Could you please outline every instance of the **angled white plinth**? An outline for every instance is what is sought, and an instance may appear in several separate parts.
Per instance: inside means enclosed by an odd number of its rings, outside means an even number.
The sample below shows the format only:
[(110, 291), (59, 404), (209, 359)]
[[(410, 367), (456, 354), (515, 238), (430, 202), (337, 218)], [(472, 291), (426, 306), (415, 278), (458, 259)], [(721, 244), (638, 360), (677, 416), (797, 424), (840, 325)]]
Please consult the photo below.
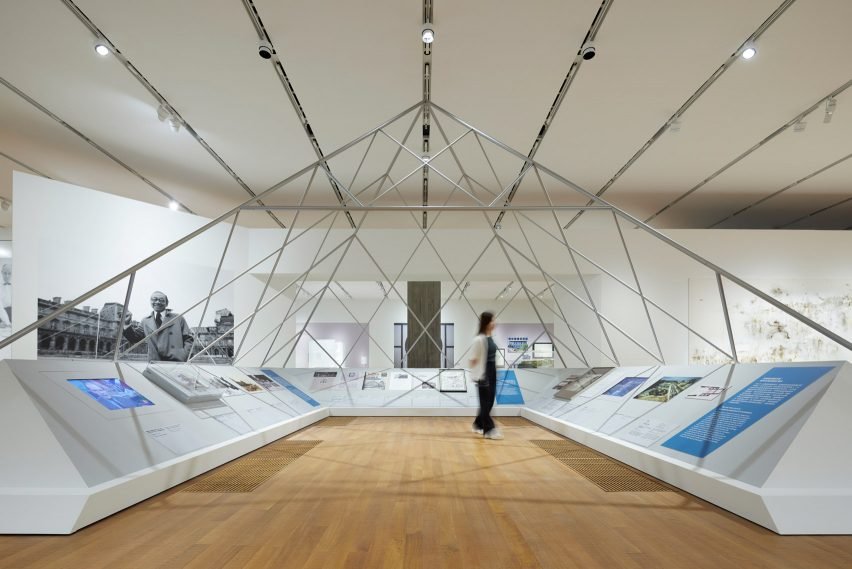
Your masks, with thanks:
[[(664, 403), (654, 406), (631, 399), (643, 388), (638, 388), (626, 397), (606, 395), (607, 390), (635, 372), (620, 368), (586, 391), (576, 407), (565, 408), (578, 402), (563, 403), (541, 399), (522, 411), (522, 416), (780, 534), (852, 534), (852, 437), (845, 436), (852, 431), (852, 364), (841, 362), (792, 364), (739, 364), (732, 370), (729, 365), (713, 371), (693, 387)], [(830, 366), (832, 370), (703, 457), (699, 458), (663, 445), (715, 407), (775, 368)], [(636, 444), (627, 433), (643, 422), (671, 425), (671, 430), (648, 446)], [(713, 402), (686, 398), (689, 393), (697, 393), (702, 383), (729, 386), (724, 396)], [(665, 376), (705, 375), (700, 366), (659, 368), (645, 385)]]

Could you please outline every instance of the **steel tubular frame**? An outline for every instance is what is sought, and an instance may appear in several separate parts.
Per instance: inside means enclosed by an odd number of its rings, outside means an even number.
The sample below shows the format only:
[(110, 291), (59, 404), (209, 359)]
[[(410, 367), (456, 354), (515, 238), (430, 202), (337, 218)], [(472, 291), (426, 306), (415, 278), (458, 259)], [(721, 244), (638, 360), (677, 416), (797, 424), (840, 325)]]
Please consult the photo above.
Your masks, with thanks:
[[(604, 199), (592, 193), (550, 169), (539, 164), (533, 163), (538, 169), (596, 203), (610, 208), (619, 216), (626, 220), (630, 224), (635, 226), (715, 272), (719, 273), (724, 277), (823, 335), (847, 349), (852, 351), (852, 342), (842, 337), (809, 318), (785, 305), (733, 274), (698, 255), (686, 247)], [(432, 107), (463, 126), (472, 128), (480, 135), (508, 152), (525, 161), (532, 162), (526, 157), (502, 142), (480, 131), (468, 123), (432, 102)]]
[[(295, 314), (292, 309), (308, 278), (309, 272), (306, 272), (300, 284), (298, 289), (293, 298), (284, 317), (277, 327), (275, 336), (270, 344), (262, 361), (264, 366), (270, 357), (270, 353), (276, 342), (281, 330), (291, 314)], [(315, 263), (325, 244), (337, 218), (340, 212), (337, 212), (326, 232), (312, 260), (312, 265)], [(264, 339), (270, 335), (267, 334)]]
[(645, 313), (661, 360), (665, 363), (665, 359), (647, 304), (645, 296), (642, 292), (641, 286), (630, 253), (617, 217), (614, 212), (612, 214), (614, 223), (624, 250), (638, 291), (639, 291)]
[[(412, 106), (336, 150), (249, 199), (132, 266), (76, 298), (49, 314), (24, 327), (0, 343), (0, 348), (7, 346), (27, 335), (125, 278), (130, 277), (124, 307), (121, 312), (121, 320), (118, 331), (114, 358), (115, 362), (123, 352), (119, 349), (123, 328), (123, 319), (130, 301), (136, 273), (143, 268), (177, 248), (233, 216), (230, 232), (208, 295), (191, 308), (203, 303), (205, 307), (202, 314), (202, 321), (206, 314), (211, 297), (224, 288), (216, 286), (222, 266), (237, 220), (238, 214), (243, 210), (266, 210), (325, 211), (329, 213), (321, 219), (325, 219), (334, 211), (355, 212), (360, 210), (364, 214), (351, 236), (346, 238), (322, 259), (323, 261), (340, 248), (346, 246), (324, 287), (313, 296), (319, 295), (305, 324), (295, 338), (288, 341), (285, 345), (294, 343), (285, 362), (291, 358), (294, 349), (330, 286), (342, 262), (353, 242), (357, 241), (387, 282), (391, 282), (373, 255), (366, 247), (358, 234), (369, 213), (375, 211), (406, 211), (410, 212), (451, 211), (481, 212), (485, 221), (490, 223), (488, 212), (504, 213), (508, 211), (517, 212), (514, 218), (523, 232), (517, 213), (528, 211), (548, 211), (552, 213), (562, 234), (561, 240), (536, 223), (539, 228), (566, 247), (589, 300), (588, 304), (570, 289), (543, 269), (538, 259), (530, 259), (497, 233), (496, 229), (492, 226), (492, 232), (513, 271), (521, 284), (529, 302), (544, 327), (544, 321), (528, 287), (524, 284), (519, 271), (509, 253), (509, 248), (541, 272), (550, 286), (557, 285), (594, 312), (615, 362), (619, 363), (617, 355), (604, 325), (605, 321), (646, 353), (663, 364), (663, 354), (648, 306), (649, 303), (694, 333), (689, 327), (661, 308), (643, 293), (632, 258), (619, 222), (619, 218), (642, 230), (667, 246), (671, 247), (714, 272), (716, 276), (720, 298), (723, 304), (725, 320), (732, 356), (711, 342), (713, 347), (737, 362), (733, 331), (729, 316), (723, 283), (723, 277), (812, 329), (847, 349), (852, 350), (852, 341), (844, 338), (773, 298), (750, 284), (700, 256), (689, 249), (600, 197), (586, 190), (567, 179), (518, 152), (435, 104), (427, 101), (420, 101)], [(653, 334), (659, 357), (618, 327), (603, 315), (596, 307), (577, 263), (574, 248), (570, 246), (561, 225), (556, 217), (556, 211), (565, 210), (583, 211), (587, 209), (609, 210), (612, 215), (636, 284), (636, 289), (615, 276), (616, 280), (640, 297)], [(474, 182), (485, 188), (468, 175), (462, 166), (452, 146), (472, 132), (481, 146), (484, 139), (523, 162), (520, 175), (508, 187), (512, 187), (532, 169), (536, 172), (548, 201), (549, 206), (513, 206), (506, 204), (499, 206), (495, 205), (505, 193), (505, 189), (499, 195), (488, 191), (494, 199), (487, 205), (475, 196), (472, 189), (468, 190), (448, 178), (431, 164), (432, 159), (449, 150), (462, 172), (461, 181), (466, 179), (468, 183)], [(384, 175), (362, 190), (359, 194), (379, 182), (379, 187), (374, 198), (365, 204), (345, 186), (332, 176), (326, 165), (328, 160), (344, 152), (360, 142), (372, 137), (350, 185), (355, 181), (376, 137), (380, 133), (394, 141), (399, 147), (395, 153), (393, 161)], [(424, 159), (418, 156), (399, 141), (384, 131), (386, 127), (413, 112), (415, 117), (407, 132), (405, 140), (409, 137), (417, 118), (418, 112), (426, 105), (447, 142), (446, 136), (438, 121), (439, 113), (465, 128), (465, 132), (444, 147), (431, 159)], [(418, 205), (390, 206), (375, 204), (381, 197), (394, 190), (399, 194), (399, 185), (408, 177), (419, 171), (426, 166), (448, 181), (453, 187), (450, 198), (457, 189), (472, 198), (478, 204), (467, 206), (448, 206), (449, 198), (443, 206)], [(286, 185), (299, 179), (313, 169), (312, 181), (319, 167), (358, 205), (351, 206), (344, 203), (332, 206), (306, 206), (304, 202), (311, 184), (309, 184), (298, 205), (269, 206), (257, 205), (260, 200)], [(566, 206), (554, 205), (541, 179), (542, 172), (590, 201), (586, 206)], [(421, 163), (413, 172), (389, 188), (381, 189), (385, 181), (390, 179), (389, 173), (402, 150), (414, 155)], [(250, 327), (256, 314), (291, 287), (292, 283), (264, 303), (263, 300), (274, 270), (270, 274), (255, 310), (233, 328), (236, 329), (248, 321)], [(454, 293), (469, 274), (470, 269), (460, 281), (456, 281), (443, 259), (438, 255), (456, 287)], [(428, 232), (434, 225), (434, 221), (432, 227), (422, 228), (423, 235), (415, 251), (421, 246), (424, 239), (435, 249), (434, 243), (428, 238)], [(312, 264), (310, 268), (292, 282), (302, 279), (300, 290), (311, 272), (320, 261)], [(290, 242), (286, 239), (280, 248), (265, 258), (277, 253), (276, 268), (284, 249)], [(205, 352), (224, 337), (224, 335), (218, 338), (193, 357), (190, 362)], [(561, 340), (555, 339), (581, 361), (586, 361), (584, 356), (579, 356)], [(279, 333), (285, 321), (299, 311), (288, 311), (278, 328)], [(235, 361), (240, 359), (239, 353), (248, 335), (247, 332), (241, 340), (240, 345), (235, 355)], [(575, 252), (611, 276), (613, 275), (577, 251)], [(495, 176), (497, 175), (484, 148), (481, 148)], [(554, 348), (562, 362), (566, 362), (555, 343)], [(283, 349), (283, 345), (276, 353), (270, 356), (268, 351), (264, 363)], [(565, 319), (565, 313), (556, 301), (560, 316)], [(248, 272), (250, 268), (224, 286), (227, 286)], [(429, 335), (430, 340), (440, 349), (439, 343)], [(143, 339), (127, 349), (131, 349), (146, 340)], [(578, 348), (583, 352), (575, 336), (574, 341)], [(277, 334), (270, 347), (270, 351), (277, 340)], [(573, 335), (573, 327), (566, 320), (567, 324)], [(469, 306), (473, 309), (463, 292), (462, 294)], [(401, 297), (394, 285), (394, 292)], [(288, 238), (292, 231), (292, 226), (288, 231)], [(416, 341), (425, 333), (425, 328)], [(529, 242), (525, 232), (523, 237)], [(524, 215), (527, 220), (532, 222), (528, 216)], [(486, 247), (490, 247), (493, 238)], [(502, 187), (498, 179), (498, 187)], [(168, 325), (168, 321), (160, 329)], [(555, 314), (555, 310), (548, 306)], [(387, 299), (388, 292), (383, 300)]]

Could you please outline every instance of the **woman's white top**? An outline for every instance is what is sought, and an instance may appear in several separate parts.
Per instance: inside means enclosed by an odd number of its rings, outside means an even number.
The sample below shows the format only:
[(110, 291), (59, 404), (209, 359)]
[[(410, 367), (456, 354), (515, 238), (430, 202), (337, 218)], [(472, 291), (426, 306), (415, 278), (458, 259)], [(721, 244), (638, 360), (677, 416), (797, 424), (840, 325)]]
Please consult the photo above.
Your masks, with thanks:
[(485, 334), (478, 334), (473, 340), (471, 347), (471, 360), (477, 360), (476, 364), (471, 366), (471, 379), (478, 380), (483, 377), (484, 377), (486, 369), (487, 351), (487, 338)]

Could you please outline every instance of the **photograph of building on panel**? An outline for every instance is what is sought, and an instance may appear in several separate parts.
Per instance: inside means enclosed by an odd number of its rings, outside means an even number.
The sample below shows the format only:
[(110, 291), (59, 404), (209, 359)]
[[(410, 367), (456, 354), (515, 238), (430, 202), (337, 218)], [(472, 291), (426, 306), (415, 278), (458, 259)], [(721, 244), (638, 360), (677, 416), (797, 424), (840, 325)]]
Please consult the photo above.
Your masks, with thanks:
[(222, 389), (225, 396), (241, 394), (240, 388), (229, 380), (221, 376), (210, 373), (209, 377), (211, 383), (214, 387), (218, 387)]
[(663, 377), (652, 385), (635, 396), (634, 399), (658, 402), (667, 402), (677, 395), (691, 386), (701, 378), (697, 377)]
[(247, 379), (232, 377), (229, 379), (234, 383), (241, 389), (246, 392), (251, 393), (263, 392), (263, 389), (255, 383)]
[(251, 374), (250, 378), (259, 385), (267, 390), (271, 391), (283, 389), (281, 388), (283, 387), (265, 375), (261, 374)]
[(116, 410), (133, 408), (145, 406), (151, 406), (155, 404), (129, 386), (122, 380), (118, 378), (98, 378), (96, 379), (69, 379), (68, 382), (95, 400), (103, 406), (110, 410)]
[(442, 392), (467, 392), (467, 387), (466, 374), (464, 369), (441, 369), (439, 373), (439, 390)]

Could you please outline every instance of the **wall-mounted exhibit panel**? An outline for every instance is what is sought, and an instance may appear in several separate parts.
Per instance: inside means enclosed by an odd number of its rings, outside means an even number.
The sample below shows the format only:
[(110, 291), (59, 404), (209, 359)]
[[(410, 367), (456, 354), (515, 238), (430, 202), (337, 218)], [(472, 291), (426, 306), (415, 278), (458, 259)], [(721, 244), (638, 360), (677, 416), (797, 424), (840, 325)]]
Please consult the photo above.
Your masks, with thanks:
[[(842, 362), (817, 363), (666, 366), (642, 368), (616, 368), (570, 399), (559, 399), (555, 388), (530, 402), (522, 415), (543, 425), (777, 532), (784, 534), (852, 534), (852, 443), (844, 435), (852, 426), (847, 404), (852, 400), (852, 365)], [(554, 387), (567, 380), (557, 379)]]

